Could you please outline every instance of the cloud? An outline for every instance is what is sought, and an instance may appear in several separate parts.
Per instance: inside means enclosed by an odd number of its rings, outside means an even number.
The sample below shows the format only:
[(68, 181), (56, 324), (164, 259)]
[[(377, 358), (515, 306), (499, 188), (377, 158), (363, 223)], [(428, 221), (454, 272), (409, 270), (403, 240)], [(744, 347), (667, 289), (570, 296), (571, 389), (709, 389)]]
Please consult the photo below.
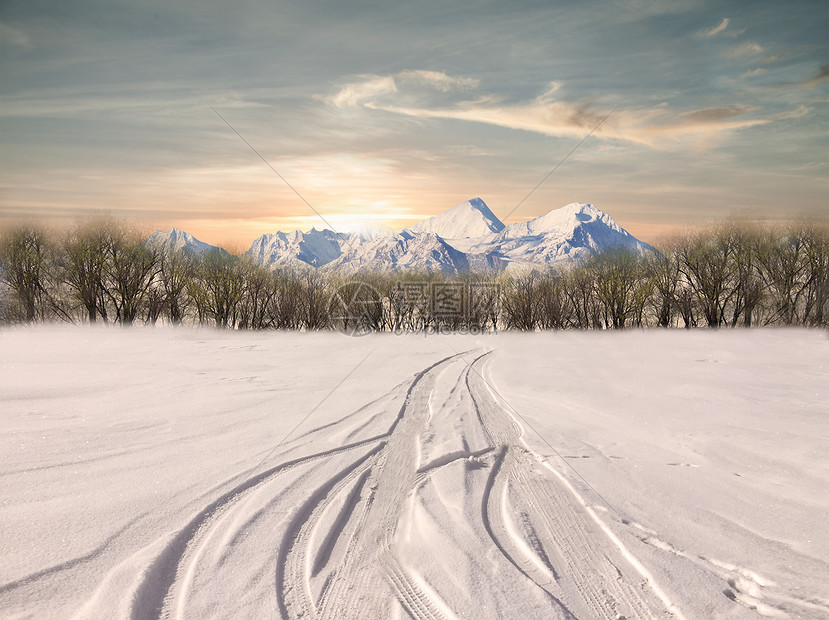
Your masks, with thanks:
[(689, 124), (696, 124), (715, 123), (726, 119), (735, 117), (754, 110), (755, 108), (751, 106), (741, 105), (728, 105), (722, 106), (705, 108), (682, 114), (679, 118), (683, 122)]
[(816, 74), (812, 77), (807, 79), (796, 81), (790, 81), (778, 82), (777, 85), (782, 86), (796, 85), (799, 86), (811, 86), (829, 78), (829, 64), (821, 66)]
[(762, 67), (757, 68), (753, 69), (744, 73), (741, 77), (745, 78), (750, 77), (755, 77), (764, 74), (768, 70)]
[(716, 26), (705, 31), (704, 36), (708, 37), (712, 37), (726, 30), (729, 24), (729, 18), (723, 18), (721, 22)]
[(433, 90), (443, 93), (447, 93), (454, 90), (467, 90), (475, 88), (479, 85), (479, 79), (450, 76), (443, 72), (430, 70), (405, 70), (393, 75), (386, 76), (372, 75), (365, 75), (355, 76), (360, 80), (344, 84), (333, 96), (317, 98), (341, 108), (355, 106), (384, 95), (394, 94), (399, 91), (398, 83), (414, 82), (427, 85)]
[(763, 47), (755, 42), (748, 41), (737, 46), (731, 49), (726, 55), (730, 58), (736, 58), (756, 56), (763, 53)]
[(427, 70), (407, 70), (397, 74), (399, 78), (416, 80), (429, 85), (441, 92), (448, 92), (452, 90), (466, 90), (478, 87), (480, 81), (478, 79), (462, 77), (452, 77), (443, 72)]
[(378, 96), (389, 94), (397, 92), (397, 86), (393, 77), (387, 76), (368, 75), (366, 76), (357, 76), (364, 79), (359, 82), (350, 83), (341, 87), (337, 93), (330, 97), (323, 99), (339, 108), (350, 106), (354, 106)]
[(814, 84), (829, 78), (829, 64), (821, 65), (817, 74), (811, 78), (802, 83), (808, 85)]
[(27, 35), (21, 31), (13, 28), (0, 22), (0, 47), (20, 48), (23, 49), (28, 50), (32, 47), (29, 39)]
[[(554, 82), (548, 90), (531, 100), (515, 103), (507, 103), (497, 95), (484, 95), (474, 100), (459, 101), (451, 105), (428, 106), (407, 105), (379, 97), (362, 102), (365, 107), (415, 118), (457, 120), (531, 132), (554, 137), (581, 138), (598, 126), (608, 112), (608, 108), (598, 108), (593, 101), (571, 101), (555, 100), (553, 95), (560, 86)], [(735, 118), (756, 110), (753, 106), (734, 104), (722, 106), (703, 108), (679, 114), (673, 113), (666, 105), (646, 109), (617, 111), (599, 126), (594, 135), (598, 138), (615, 139), (659, 149), (668, 141), (697, 136), (708, 145), (712, 139), (726, 132), (771, 122), (764, 119), (741, 119)]]
[(676, 141), (680, 140), (684, 142), (689, 138), (694, 140), (692, 146), (698, 150), (704, 150), (710, 147), (712, 142), (727, 132), (771, 123), (770, 119), (737, 119), (736, 117), (757, 110), (754, 106), (734, 104), (723, 106), (704, 108), (680, 114), (673, 119), (669, 119), (642, 127), (641, 132), (645, 135), (651, 136), (652, 146), (658, 146), (660, 140), (666, 139)]
[(776, 118), (785, 120), (790, 119), (796, 119), (804, 117), (811, 113), (812, 109), (804, 105), (799, 105), (797, 108), (778, 114)]

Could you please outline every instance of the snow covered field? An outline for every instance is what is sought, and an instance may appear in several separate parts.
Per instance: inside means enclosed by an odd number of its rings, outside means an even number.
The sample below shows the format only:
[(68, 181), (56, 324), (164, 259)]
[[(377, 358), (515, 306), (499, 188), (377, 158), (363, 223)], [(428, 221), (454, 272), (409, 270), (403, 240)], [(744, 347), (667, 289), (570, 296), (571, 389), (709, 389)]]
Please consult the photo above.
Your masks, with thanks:
[(234, 333), (192, 329), (107, 329), (42, 327), (0, 329), (0, 616), (42, 618), (265, 618), (684, 618), (829, 618), (829, 341), (822, 331), (767, 331), (504, 334), (482, 337), (345, 337), (335, 334)]

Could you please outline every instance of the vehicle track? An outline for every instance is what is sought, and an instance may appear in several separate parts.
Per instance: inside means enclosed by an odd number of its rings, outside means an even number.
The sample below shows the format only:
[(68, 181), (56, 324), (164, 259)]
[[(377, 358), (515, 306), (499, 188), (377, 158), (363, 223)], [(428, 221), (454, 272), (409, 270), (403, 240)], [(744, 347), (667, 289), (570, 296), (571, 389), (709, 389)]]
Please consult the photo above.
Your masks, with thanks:
[[(292, 505), (266, 540), (258, 541), (272, 563), (273, 612), (285, 618), (330, 619), (389, 617), (398, 604), (410, 617), (437, 620), (493, 613), (503, 583), (517, 584), (531, 593), (520, 612), (538, 617), (650, 618), (671, 616), (565, 486), (522, 441), (522, 427), (498, 402), (482, 377), (489, 354), (479, 351), (475, 355), (459, 354), (443, 358), (385, 396), (336, 422), (309, 432), (354, 439), (366, 420), (382, 419), (377, 408), (399, 407), (386, 432), (322, 452), (289, 460), (247, 478), (200, 510), (164, 547), (149, 566), (135, 596), (133, 619), (194, 617), (189, 606), (197, 578), (221, 585), (220, 575), (212, 575), (236, 549), (236, 543), (254, 523), (268, 518), (268, 510), (290, 496)], [(464, 609), (452, 609), (463, 596), (459, 583), (439, 576), (445, 565), (412, 552), (410, 533), (418, 530), (414, 508), (423, 494), (440, 497), (441, 486), (431, 487), (438, 478), (463, 490), (462, 506), (478, 506), (463, 524), (465, 543), (489, 560), (464, 568), (466, 576), (483, 585), (494, 601), (464, 600)], [(428, 463), (421, 463), (423, 437), (430, 442)], [(438, 416), (463, 416), (463, 424), (455, 426)], [(439, 523), (451, 540), (454, 520)], [(458, 507), (435, 510), (438, 521)], [(298, 478), (292, 482), (285, 475), (293, 470)], [(454, 431), (461, 437), (441, 436)]]
[(288, 461), (250, 477), (203, 508), (180, 530), (173, 537), (148, 568), (136, 594), (132, 615), (133, 620), (172, 616), (172, 593), (176, 585), (180, 585), (188, 567), (187, 561), (199, 555), (200, 544), (209, 534), (212, 525), (222, 520), (227, 510), (255, 489), (276, 477), (300, 466), (311, 464), (379, 442), (381, 438), (373, 437), (355, 443)]
[[(569, 611), (580, 617), (605, 618), (653, 618), (665, 611), (653, 597), (639, 587), (641, 582), (625, 565), (625, 561), (583, 511), (575, 499), (539, 466), (538, 458), (520, 444), (522, 430), (515, 420), (495, 402), (483, 377), (485, 357), (478, 357), (467, 367), (467, 382), (482, 421), (493, 440), (501, 445), (502, 464), (493, 470), (492, 488), (483, 507), (490, 533), (519, 570), (563, 605)], [(523, 536), (506, 524), (517, 508), (526, 527)]]

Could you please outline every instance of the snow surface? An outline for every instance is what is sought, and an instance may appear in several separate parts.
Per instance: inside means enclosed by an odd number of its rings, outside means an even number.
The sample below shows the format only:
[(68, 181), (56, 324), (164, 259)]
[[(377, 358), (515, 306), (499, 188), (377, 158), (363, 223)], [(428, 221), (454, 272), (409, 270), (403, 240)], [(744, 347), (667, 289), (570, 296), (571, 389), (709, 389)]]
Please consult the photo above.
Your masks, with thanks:
[(351, 339), (336, 334), (244, 333), (194, 329), (35, 328), (0, 329), (1, 461), (0, 616), (42, 618), (260, 617), (345, 618), (622, 618), (825, 618), (829, 613), (829, 539), (825, 525), (829, 511), (829, 345), (825, 333), (789, 330), (523, 334), (435, 337), (389, 335)]

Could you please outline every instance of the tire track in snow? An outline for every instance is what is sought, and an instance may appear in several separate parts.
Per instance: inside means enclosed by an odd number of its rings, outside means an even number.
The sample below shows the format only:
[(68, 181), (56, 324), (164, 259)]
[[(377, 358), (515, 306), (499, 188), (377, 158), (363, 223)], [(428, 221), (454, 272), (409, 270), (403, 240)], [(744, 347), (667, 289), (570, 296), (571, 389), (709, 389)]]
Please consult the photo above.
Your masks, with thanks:
[[(515, 571), (515, 579), (537, 589), (538, 597), (526, 603), (549, 617), (643, 618), (666, 614), (663, 606), (642, 592), (642, 580), (633, 578), (622, 554), (593, 522), (587, 506), (579, 503), (557, 474), (523, 444), (521, 426), (499, 403), (480, 375), (489, 354), (481, 353), (470, 364), (462, 365), (463, 353), (442, 359), (416, 374), (407, 385), (373, 402), (386, 408), (404, 399), (387, 432), (316, 454), (290, 460), (244, 480), (199, 511), (156, 555), (135, 595), (132, 618), (186, 617), (203, 554), (223, 551), (259, 516), (248, 512), (264, 499), (273, 502), (285, 491), (279, 476), (297, 467), (313, 466), (300, 482), (319, 481), (305, 491), (305, 498), (290, 513), (268, 554), (272, 554), (275, 610), (285, 618), (324, 619), (383, 617), (402, 611), (417, 619), (444, 620), (464, 615), (452, 608), (458, 594), (444, 591), (446, 585), (418, 568), (416, 559), (400, 551), (400, 527), (406, 524), (407, 509), (434, 477), (468, 476), (469, 471), (489, 466), (490, 470), (467, 477), (462, 487), (469, 498), (478, 497), (479, 515), (480, 554), (498, 562), (501, 570)], [(354, 437), (354, 431), (380, 415), (366, 405), (339, 421), (309, 432)], [(450, 441), (454, 426), (431, 418), (436, 415), (466, 417), (460, 432), (474, 434), (490, 445), (473, 451), (463, 436)], [(431, 456), (428, 463), (421, 463), (421, 437), (430, 433), (434, 446), (447, 446)], [(349, 452), (361, 452), (352, 459), (343, 460)], [(497, 583), (493, 583), (492, 595), (498, 597)], [(433, 399), (446, 400), (436, 408)]]
[[(356, 469), (346, 477), (317, 489), (303, 509), (299, 510), (289, 527), (277, 558), (276, 575), (276, 591), (279, 610), (285, 617), (296, 618), (382, 617), (382, 611), (389, 612), (381, 602), (365, 597), (366, 590), (372, 590), (370, 582), (377, 579), (378, 557), (381, 551), (387, 551), (399, 518), (400, 505), (413, 487), (417, 473), (416, 440), (426, 417), (428, 396), (435, 376), (448, 363), (459, 356), (455, 355), (439, 361), (417, 374), (410, 385), (398, 414), (390, 429), (364, 469)], [(315, 600), (311, 581), (328, 559), (311, 555), (310, 541), (315, 537), (323, 537), (322, 555), (330, 554), (340, 533), (345, 531), (349, 515), (360, 515), (351, 531), (340, 563), (327, 578), (319, 600)], [(336, 523), (336, 531), (320, 534), (317, 530), (321, 517), (353, 478), (365, 475), (359, 486), (371, 488), (371, 494), (365, 498), (354, 492), (351, 504), (347, 508), (348, 514)]]
[[(605, 618), (630, 617), (654, 617), (667, 613), (680, 620), (684, 620), (682, 613), (667, 597), (644, 566), (630, 552), (576, 491), (571, 484), (540, 455), (532, 451), (523, 438), (520, 423), (501, 405), (480, 371), (473, 373), (472, 382), (482, 401), (499, 410), (502, 417), (507, 417), (520, 432), (515, 440), (522, 445), (516, 447), (525, 457), (525, 464), (516, 470), (523, 479), (531, 473), (533, 461), (540, 464), (555, 476), (539, 490), (538, 483), (521, 485), (545, 522), (555, 547), (571, 572), (563, 574), (562, 583), (571, 575), (577, 593), (590, 608), (591, 616)], [(633, 568), (650, 588), (654, 596), (646, 596), (642, 588), (633, 587), (634, 580), (619, 569), (626, 564)], [(596, 534), (604, 533), (609, 544), (599, 544)], [(626, 562), (611, 561), (610, 556), (618, 557)], [(617, 607), (621, 603), (630, 610), (626, 612)], [(599, 584), (594, 578), (598, 568)]]
[[(381, 443), (368, 454), (362, 457), (327, 481), (323, 486), (317, 488), (303, 505), (297, 510), (286, 531), (277, 560), (277, 570), (276, 579), (279, 610), (287, 617), (312, 617), (316, 614), (317, 602), (314, 598), (311, 583), (315, 565), (319, 562), (311, 557), (309, 550), (311, 539), (317, 533), (316, 529), (321, 516), (340, 492), (361, 479), (375, 462), (377, 455), (386, 444)], [(329, 534), (335, 534), (333, 530)]]
[[(505, 508), (503, 501), (512, 464), (505, 461), (511, 456), (506, 445), (502, 445), (494, 460), (491, 473), (485, 487), (481, 508), (484, 527), (491, 541), (516, 570), (528, 580), (542, 590), (567, 618), (576, 618), (553, 589), (545, 575), (537, 577), (537, 566), (545, 562), (537, 556), (531, 566), (519, 559), (527, 546), (523, 540), (517, 539), (505, 519)], [(555, 574), (554, 567), (546, 565), (548, 574)]]
[[(364, 527), (357, 533), (353, 552), (347, 556), (342, 575), (356, 576), (350, 584), (347, 579), (339, 579), (337, 596), (330, 597), (321, 618), (385, 618), (389, 613), (389, 602), (366, 596), (366, 592), (376, 591), (378, 579), (386, 579), (390, 593), (394, 592), (405, 610), (412, 603), (411, 592), (415, 592), (420, 605), (432, 611), (441, 609), (441, 603), (432, 600), (422, 587), (410, 588), (410, 593), (405, 596), (396, 591), (396, 584), (411, 583), (404, 579), (391, 579), (387, 568), (396, 564), (393, 547), (402, 509), (416, 485), (419, 460), (418, 440), (429, 417), (429, 401), (437, 378), (445, 368), (461, 356), (453, 355), (440, 361), (421, 372), (412, 383), (391, 434), (376, 467), (370, 477), (370, 483), (375, 490)], [(394, 574), (406, 576), (403, 568)]]
[(406, 611), (414, 618), (428, 620), (457, 620), (456, 616), (452, 613), (447, 604), (439, 599), (434, 592), (426, 592), (422, 581), (410, 575), (401, 565), (399, 561), (388, 561), (384, 564), (388, 577), (391, 581), (398, 596), (398, 600)]
[[(220, 525), (227, 510), (252, 492), (278, 476), (297, 467), (326, 460), (344, 453), (381, 442), (390, 437), (402, 419), (409, 399), (415, 387), (422, 378), (434, 368), (458, 356), (454, 355), (438, 361), (415, 375), (405, 393), (405, 400), (387, 432), (331, 449), (287, 461), (244, 480), (199, 510), (188, 523), (174, 534), (146, 569), (134, 594), (130, 617), (134, 620), (143, 620), (152, 618), (180, 616), (185, 613), (186, 595), (193, 578), (193, 564), (197, 562), (203, 550), (203, 546), (212, 540), (212, 528)], [(387, 394), (371, 402), (379, 402), (400, 392), (400, 384)], [(368, 410), (370, 403), (358, 409), (355, 413)], [(350, 414), (343, 419), (350, 420), (355, 414)], [(321, 429), (313, 429), (309, 432), (313, 434)], [(277, 601), (283, 601), (278, 592)], [(329, 428), (337, 424), (323, 426)]]
[(200, 539), (208, 530), (211, 524), (223, 515), (223, 511), (262, 484), (283, 473), (300, 466), (319, 461), (381, 441), (383, 437), (372, 437), (361, 441), (291, 460), (259, 473), (245, 480), (204, 507), (182, 528), (176, 532), (148, 568), (135, 594), (131, 616), (133, 620), (142, 620), (170, 616), (169, 597), (179, 579), (186, 556), (195, 553)]

